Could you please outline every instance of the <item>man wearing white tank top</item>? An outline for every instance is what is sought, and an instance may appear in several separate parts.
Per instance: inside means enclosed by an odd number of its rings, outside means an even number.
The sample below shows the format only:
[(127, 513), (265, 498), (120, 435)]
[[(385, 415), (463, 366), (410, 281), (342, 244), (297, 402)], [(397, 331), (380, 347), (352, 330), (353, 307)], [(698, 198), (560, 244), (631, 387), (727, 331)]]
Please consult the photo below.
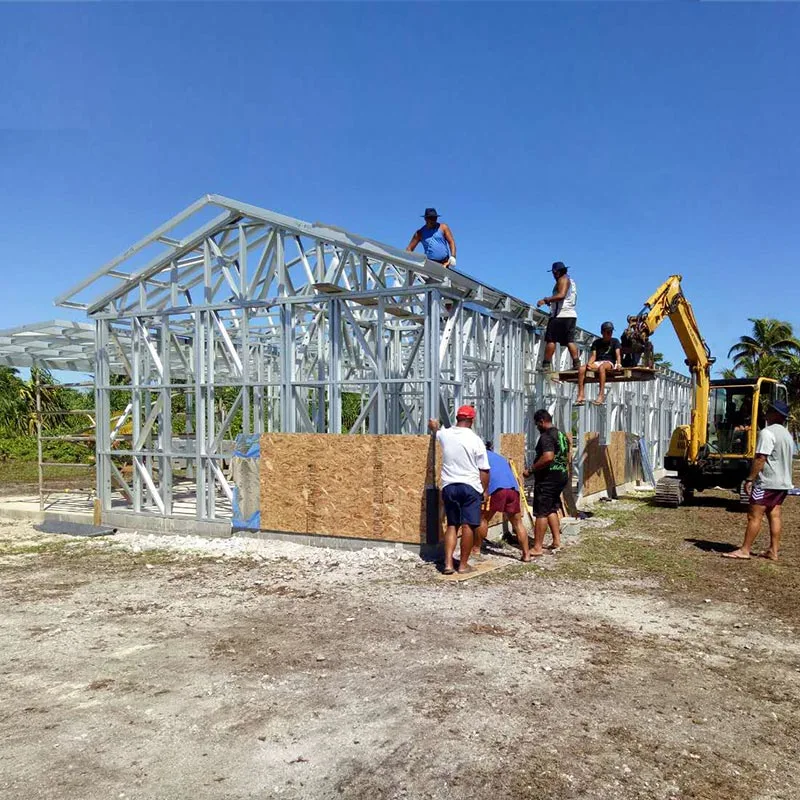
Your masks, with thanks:
[(568, 267), (561, 261), (553, 263), (551, 270), (556, 282), (552, 295), (541, 299), (537, 302), (537, 306), (550, 305), (550, 318), (545, 333), (545, 352), (542, 368), (546, 371), (552, 371), (552, 361), (556, 344), (567, 347), (572, 359), (572, 369), (576, 370), (580, 369), (579, 352), (574, 340), (577, 321), (577, 288), (574, 281), (567, 275)]

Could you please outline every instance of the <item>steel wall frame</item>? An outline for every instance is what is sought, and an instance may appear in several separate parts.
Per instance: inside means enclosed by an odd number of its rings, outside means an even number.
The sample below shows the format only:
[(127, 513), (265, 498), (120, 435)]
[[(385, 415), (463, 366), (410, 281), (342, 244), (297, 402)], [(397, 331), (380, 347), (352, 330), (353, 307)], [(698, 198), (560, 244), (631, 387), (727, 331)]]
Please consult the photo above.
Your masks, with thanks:
[[(654, 466), (661, 466), (665, 444), (674, 425), (689, 420), (690, 380), (676, 373), (664, 373), (648, 384), (612, 384), (606, 408), (583, 406), (573, 418), (573, 386), (553, 383), (540, 371), (545, 315), (521, 300), (423, 258), (329, 226), (307, 223), (211, 194), (179, 214), (58, 300), (64, 306), (84, 309), (95, 323), (97, 419), (110, 418), (112, 392), (126, 393), (126, 411), (116, 430), (130, 419), (134, 435), (125, 442), (105, 425), (97, 426), (97, 488), (102, 507), (167, 517), (185, 514), (207, 521), (229, 518), (232, 488), (224, 465), (231, 452), (232, 431), (424, 433), (430, 416), (451, 422), (456, 407), (469, 402), (477, 408), (476, 430), (495, 441), (501, 433), (524, 432), (530, 450), (537, 440), (531, 412), (548, 407), (560, 428), (577, 431), (578, 465), (586, 431), (608, 432), (619, 427), (646, 436)], [(344, 431), (341, 402), (346, 393), (361, 396), (359, 416)], [(586, 358), (593, 335), (579, 329), (577, 344)], [(220, 407), (223, 386), (234, 397), (229, 406)], [(566, 368), (567, 352), (562, 352), (560, 366)]]

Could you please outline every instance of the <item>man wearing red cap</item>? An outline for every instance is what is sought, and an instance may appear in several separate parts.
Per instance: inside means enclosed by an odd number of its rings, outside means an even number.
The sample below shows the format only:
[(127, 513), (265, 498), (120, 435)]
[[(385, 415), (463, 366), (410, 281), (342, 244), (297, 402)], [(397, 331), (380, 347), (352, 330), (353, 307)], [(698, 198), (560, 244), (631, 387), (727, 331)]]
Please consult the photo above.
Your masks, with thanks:
[(456, 413), (456, 425), (449, 428), (442, 428), (438, 420), (430, 419), (428, 426), (430, 431), (435, 432), (442, 451), (441, 487), (447, 522), (444, 546), (444, 574), (454, 574), (454, 555), (459, 529), (461, 533), (460, 559), (458, 573), (471, 572), (468, 561), (472, 549), (475, 533), (481, 522), (481, 507), (488, 490), (490, 469), (485, 445), (472, 429), (475, 418), (474, 406), (461, 406)]

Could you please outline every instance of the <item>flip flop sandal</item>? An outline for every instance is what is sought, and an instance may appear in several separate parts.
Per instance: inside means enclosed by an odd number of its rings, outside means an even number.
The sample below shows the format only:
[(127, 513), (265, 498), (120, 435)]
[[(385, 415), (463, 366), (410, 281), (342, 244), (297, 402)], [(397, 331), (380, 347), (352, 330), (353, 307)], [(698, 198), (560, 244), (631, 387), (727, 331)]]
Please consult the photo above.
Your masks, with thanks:
[(442, 574), (447, 575), (452, 575), (456, 572), (454, 568), (445, 568), (442, 570)]

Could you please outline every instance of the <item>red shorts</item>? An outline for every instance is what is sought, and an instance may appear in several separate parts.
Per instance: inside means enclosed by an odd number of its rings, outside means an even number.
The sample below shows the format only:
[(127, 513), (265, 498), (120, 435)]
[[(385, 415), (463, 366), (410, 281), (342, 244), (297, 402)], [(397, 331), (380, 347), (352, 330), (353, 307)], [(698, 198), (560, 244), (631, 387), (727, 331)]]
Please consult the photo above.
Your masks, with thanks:
[(494, 513), (516, 514), (521, 512), (520, 495), (516, 489), (501, 488), (492, 493), (489, 502), (489, 510)]
[(765, 507), (769, 509), (782, 505), (788, 493), (786, 490), (776, 490), (764, 489), (754, 486), (751, 495), (750, 500), (751, 504)]

